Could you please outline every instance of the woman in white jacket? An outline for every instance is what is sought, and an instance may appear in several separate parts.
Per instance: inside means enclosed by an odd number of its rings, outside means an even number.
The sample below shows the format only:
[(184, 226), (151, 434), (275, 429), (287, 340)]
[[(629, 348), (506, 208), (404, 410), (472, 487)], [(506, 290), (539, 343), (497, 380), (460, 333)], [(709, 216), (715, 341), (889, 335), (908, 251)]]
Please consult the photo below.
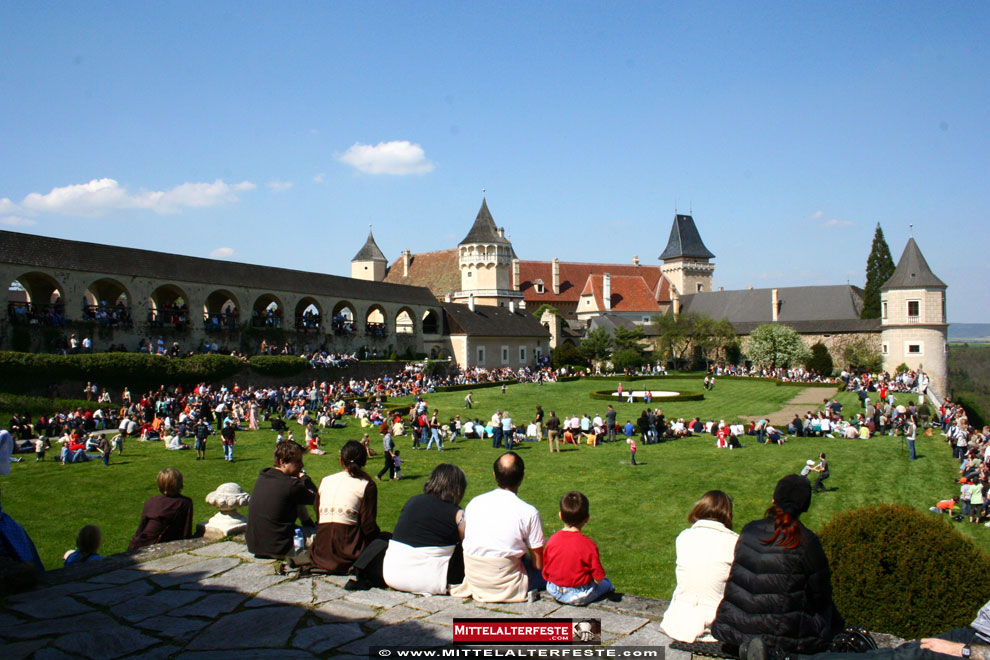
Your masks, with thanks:
[(732, 564), (738, 535), (732, 529), (732, 501), (723, 491), (713, 490), (704, 494), (691, 510), (687, 520), (692, 526), (679, 534), (676, 540), (676, 574), (677, 584), (670, 604), (660, 626), (668, 636), (676, 640), (689, 643), (696, 641), (713, 641), (709, 629), (721, 601)]

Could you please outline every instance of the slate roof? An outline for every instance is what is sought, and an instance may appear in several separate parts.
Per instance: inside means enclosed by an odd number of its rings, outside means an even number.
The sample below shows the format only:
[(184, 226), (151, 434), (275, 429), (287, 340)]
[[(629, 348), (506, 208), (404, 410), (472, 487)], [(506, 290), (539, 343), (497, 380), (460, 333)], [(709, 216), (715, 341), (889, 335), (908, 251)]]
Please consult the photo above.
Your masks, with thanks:
[[(822, 286), (782, 287), (777, 289), (780, 306), (778, 317), (779, 322), (793, 327), (800, 332), (871, 332), (879, 329), (880, 324), (878, 319), (859, 319), (859, 313), (862, 308), (863, 290), (850, 284)], [(681, 298), (681, 313), (697, 313), (716, 319), (727, 318), (740, 334), (746, 334), (759, 325), (772, 322), (772, 288), (729, 291), (703, 292), (686, 295)]]
[(63, 269), (89, 271), (131, 277), (144, 277), (167, 281), (205, 283), (217, 286), (235, 286), (271, 291), (285, 291), (343, 298), (430, 305), (437, 303), (435, 297), (424, 287), (399, 285), (361, 280), (326, 274), (186, 256), (145, 250), (39, 236), (0, 230), (0, 262), (19, 264), (28, 268)]
[(690, 215), (676, 214), (666, 248), (659, 257), (660, 260), (672, 259), (681, 257), (711, 259), (715, 257), (704, 245), (693, 219)]
[(442, 303), (445, 314), (445, 321), (450, 334), (489, 337), (531, 337), (548, 338), (550, 334), (548, 329), (535, 318), (529, 310), (517, 310), (513, 313), (506, 307), (483, 305), (477, 305), (472, 313), (466, 304)]
[(381, 261), (387, 263), (387, 259), (379, 247), (374, 239), (371, 229), (369, 227), (369, 234), (365, 244), (351, 261)]
[[(660, 306), (656, 299), (653, 291), (642, 276), (615, 275), (610, 273), (611, 277), (610, 290), (610, 312), (659, 312)], [(590, 274), (581, 295), (593, 295), (598, 310), (605, 310), (604, 301), (604, 278), (602, 274)]]
[(489, 210), (485, 199), (484, 198), (474, 223), (467, 236), (458, 245), (480, 243), (510, 245), (510, 242), (506, 238), (499, 236), (498, 229)]
[[(567, 302), (577, 303), (590, 275), (601, 275), (607, 272), (611, 274), (614, 282), (616, 277), (631, 276), (642, 278), (653, 293), (654, 300), (665, 303), (670, 301), (670, 283), (662, 274), (659, 266), (569, 262), (559, 262), (560, 285), (560, 295), (554, 295), (552, 288), (552, 261), (519, 261), (520, 279), (520, 290), (528, 304)], [(544, 294), (537, 293), (536, 280), (542, 280), (544, 285)]]
[(910, 237), (892, 276), (881, 286), (881, 290), (904, 288), (944, 288), (948, 286), (932, 272), (913, 237)]
[(403, 277), (402, 257), (392, 262), (385, 276), (385, 282), (415, 286), (427, 287), (440, 300), (448, 293), (452, 293), (461, 289), (461, 279), (458, 267), (458, 249), (430, 252), (410, 255), (409, 276)]
[(607, 331), (611, 335), (613, 335), (617, 327), (621, 327), (631, 330), (638, 326), (630, 320), (616, 315), (606, 313), (595, 316), (589, 319), (588, 324), (587, 333), (597, 328), (601, 328)]

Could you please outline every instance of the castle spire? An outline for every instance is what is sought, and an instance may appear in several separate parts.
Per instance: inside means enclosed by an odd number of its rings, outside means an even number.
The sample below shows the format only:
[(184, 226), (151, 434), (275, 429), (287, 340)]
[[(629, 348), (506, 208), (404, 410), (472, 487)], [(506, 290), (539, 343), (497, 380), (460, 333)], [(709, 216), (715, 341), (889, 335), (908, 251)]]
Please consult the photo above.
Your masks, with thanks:
[(946, 284), (933, 273), (913, 237), (910, 237), (893, 274), (881, 287), (881, 291), (905, 288), (947, 288)]
[(361, 261), (379, 261), (387, 263), (387, 259), (377, 244), (373, 236), (370, 224), (369, 226), (369, 233), (365, 244), (352, 260), (352, 262)]

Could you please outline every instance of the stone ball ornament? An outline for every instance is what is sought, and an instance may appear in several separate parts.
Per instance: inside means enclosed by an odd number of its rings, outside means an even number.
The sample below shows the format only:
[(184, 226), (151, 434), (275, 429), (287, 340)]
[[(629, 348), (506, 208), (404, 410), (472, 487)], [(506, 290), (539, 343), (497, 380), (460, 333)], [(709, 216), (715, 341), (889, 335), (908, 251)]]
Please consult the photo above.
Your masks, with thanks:
[(205, 523), (204, 535), (210, 538), (218, 538), (243, 533), (246, 528), (247, 519), (237, 512), (238, 507), (249, 505), (250, 501), (250, 494), (244, 491), (240, 485), (232, 482), (221, 484), (216, 490), (209, 493), (205, 499), (206, 503), (219, 509), (217, 513)]

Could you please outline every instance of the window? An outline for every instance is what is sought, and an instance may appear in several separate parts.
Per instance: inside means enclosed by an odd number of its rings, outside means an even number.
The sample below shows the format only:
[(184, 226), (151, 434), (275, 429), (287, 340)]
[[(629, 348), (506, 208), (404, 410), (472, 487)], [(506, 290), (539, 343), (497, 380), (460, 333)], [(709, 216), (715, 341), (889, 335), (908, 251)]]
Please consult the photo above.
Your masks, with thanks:
[(537, 294), (545, 294), (545, 287), (544, 282), (540, 279), (536, 279), (534, 283), (535, 289)]
[(526, 347), (522, 345), (519, 349), (519, 362), (521, 363), (525, 363), (526, 361)]
[(485, 346), (477, 346), (477, 364), (485, 364)]
[(923, 355), (923, 343), (907, 343), (906, 346), (905, 353), (909, 355)]
[(907, 314), (910, 320), (912, 317), (915, 319), (920, 316), (920, 300), (908, 300), (907, 303)]
[(650, 317), (646, 316), (644, 316), (640, 318), (642, 318), (642, 322), (645, 324), (649, 324), (651, 321)]
[(703, 290), (703, 284), (701, 283), (697, 283), (697, 292), (702, 292)]
[(472, 277), (473, 274), (472, 271), (468, 270), (467, 273), (467, 277)]
[(882, 346), (882, 354), (886, 356), (889, 352), (889, 347), (887, 343), (883, 343)]
[(509, 364), (509, 347), (504, 345), (501, 348), (501, 360), (502, 364)]
[(540, 346), (536, 346), (534, 350), (534, 355), (538, 360), (542, 355), (542, 349)]
[(888, 305), (887, 301), (883, 301), (882, 304), (882, 318), (887, 320), (888, 316)]

